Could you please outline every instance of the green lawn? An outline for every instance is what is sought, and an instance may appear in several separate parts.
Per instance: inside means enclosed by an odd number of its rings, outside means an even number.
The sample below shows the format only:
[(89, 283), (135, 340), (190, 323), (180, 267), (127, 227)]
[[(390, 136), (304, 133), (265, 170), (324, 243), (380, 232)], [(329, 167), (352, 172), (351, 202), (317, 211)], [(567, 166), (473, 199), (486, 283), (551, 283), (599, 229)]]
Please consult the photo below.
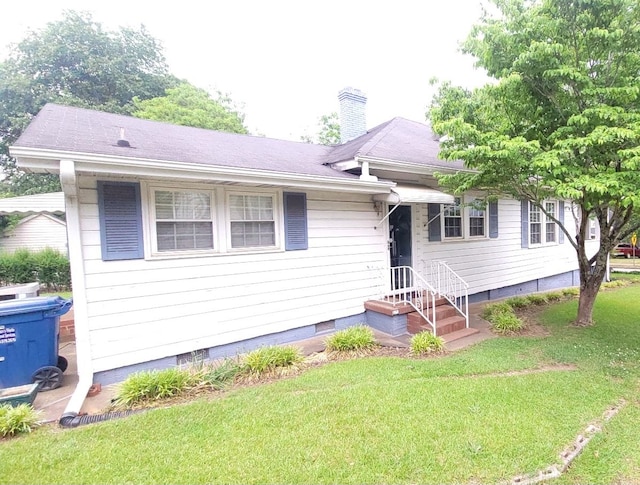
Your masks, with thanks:
[(579, 329), (568, 326), (577, 306), (575, 301), (552, 305), (539, 317), (552, 333), (549, 337), (513, 337), (493, 339), (445, 357), (422, 360), (375, 357), (329, 364), (306, 371), (302, 375), (274, 383), (229, 391), (225, 395), (71, 430), (43, 428), (27, 436), (0, 442), (0, 483), (495, 483), (536, 471), (558, 461), (558, 455), (590, 423), (601, 419), (606, 408), (625, 399), (626, 405), (597, 435), (558, 483), (640, 483), (640, 437), (636, 431), (640, 417), (638, 390), (640, 371), (640, 284), (603, 292), (597, 300), (594, 328)]

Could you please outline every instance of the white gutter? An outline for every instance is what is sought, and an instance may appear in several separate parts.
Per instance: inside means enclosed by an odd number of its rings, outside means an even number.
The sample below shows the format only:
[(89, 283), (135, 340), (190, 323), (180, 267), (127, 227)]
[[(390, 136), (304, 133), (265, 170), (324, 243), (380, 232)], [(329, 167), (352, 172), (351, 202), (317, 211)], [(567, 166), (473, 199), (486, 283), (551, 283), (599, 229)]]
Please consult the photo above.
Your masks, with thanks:
[(80, 228), (80, 216), (77, 181), (74, 162), (70, 160), (60, 160), (60, 179), (65, 198), (67, 231), (73, 292), (73, 302), (75, 325), (77, 364), (77, 369), (79, 381), (73, 394), (65, 409), (61, 419), (65, 417), (75, 417), (80, 411), (89, 390), (93, 383), (93, 369), (88, 324), (87, 302), (85, 284), (84, 260)]
[(356, 156), (355, 160), (361, 163), (368, 162), (371, 169), (408, 171), (412, 173), (426, 175), (431, 175), (435, 172), (466, 172), (473, 173), (477, 171), (466, 168), (459, 168), (425, 164), (402, 161), (390, 159), (385, 159), (363, 156)]
[(11, 155), (17, 159), (19, 167), (39, 171), (58, 172), (58, 160), (75, 160), (75, 173), (86, 172), (102, 174), (139, 176), (161, 178), (202, 180), (206, 177), (225, 182), (264, 184), (279, 186), (292, 186), (311, 189), (358, 192), (371, 194), (388, 193), (394, 184), (375, 180), (362, 180), (357, 178), (337, 177), (269, 171), (260, 169), (218, 166), (152, 159), (130, 158), (117, 156), (80, 153), (14, 146), (10, 148)]

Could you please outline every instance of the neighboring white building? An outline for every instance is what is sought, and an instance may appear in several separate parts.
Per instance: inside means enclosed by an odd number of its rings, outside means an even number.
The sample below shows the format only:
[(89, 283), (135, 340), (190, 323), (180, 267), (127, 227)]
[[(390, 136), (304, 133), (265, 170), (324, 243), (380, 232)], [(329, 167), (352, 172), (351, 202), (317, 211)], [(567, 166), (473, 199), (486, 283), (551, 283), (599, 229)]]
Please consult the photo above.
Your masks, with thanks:
[(17, 249), (27, 249), (33, 251), (38, 251), (48, 247), (59, 251), (63, 254), (67, 255), (67, 240), (66, 223), (63, 218), (65, 212), (63, 192), (56, 192), (0, 199), (0, 215), (19, 215), (24, 217), (13, 227), (4, 230), (0, 236), (0, 251), (13, 252)]
[[(439, 190), (433, 172), (466, 170), (462, 164), (438, 160), (439, 144), (427, 125), (397, 118), (363, 133), (361, 120), (350, 131), (348, 115), (341, 119), (348, 142), (331, 147), (183, 127), (94, 111), (49, 104), (43, 108), (11, 149), (20, 167), (31, 171), (59, 172), (65, 196), (74, 299), (77, 350), (80, 384), (68, 409), (76, 412), (93, 380), (104, 384), (122, 379), (132, 371), (170, 366), (196, 351), (213, 358), (269, 344), (294, 340), (359, 323), (378, 326), (381, 319), (365, 310), (364, 303), (398, 289), (390, 275), (393, 267), (411, 266), (415, 279), (433, 281), (432, 262), (443, 261), (468, 284), (470, 302), (578, 284), (576, 255), (558, 227), (524, 201), (502, 199), (481, 210), (462, 204), (476, 198), (470, 193), (461, 201)], [(343, 113), (364, 113), (364, 96), (358, 90), (344, 90), (340, 97)], [(549, 201), (546, 208), (569, 223), (572, 211), (561, 201)], [(392, 332), (407, 332), (406, 315), (392, 315)]]
[(18, 249), (27, 249), (31, 251), (38, 251), (47, 248), (54, 249), (65, 255), (67, 254), (67, 243), (66, 222), (57, 217), (46, 214), (34, 214), (26, 217), (20, 220), (15, 227), (4, 231), (0, 239), (0, 251), (9, 252), (13, 252)]

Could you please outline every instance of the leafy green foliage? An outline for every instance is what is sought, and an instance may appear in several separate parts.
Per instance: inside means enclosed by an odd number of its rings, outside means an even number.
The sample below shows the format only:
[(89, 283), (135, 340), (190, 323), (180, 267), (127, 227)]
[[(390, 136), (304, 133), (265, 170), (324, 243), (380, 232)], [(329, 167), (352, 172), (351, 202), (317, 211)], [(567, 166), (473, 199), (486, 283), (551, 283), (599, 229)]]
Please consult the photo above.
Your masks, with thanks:
[[(575, 249), (579, 265), (582, 291), (576, 323), (590, 325), (594, 299), (606, 270), (607, 255), (615, 245), (640, 226), (640, 220), (632, 217), (640, 204), (640, 96), (636, 78), (640, 68), (640, 4), (635, 0), (596, 0), (585, 2), (566, 0), (546, 0), (538, 2), (523, 0), (494, 0), (496, 15), (487, 10), (464, 44), (464, 52), (476, 57), (478, 65), (496, 79), (496, 83), (471, 91), (444, 83), (434, 98), (428, 113), (435, 131), (447, 137), (442, 144), (441, 157), (452, 160), (462, 160), (475, 171), (439, 175), (439, 182), (459, 194), (473, 189), (486, 191), (489, 196), (503, 194), (532, 202), (545, 212), (544, 200), (557, 198), (570, 201), (578, 222), (577, 238), (551, 214), (546, 214), (560, 225), (568, 241)], [(596, 218), (600, 228), (600, 248), (595, 255), (589, 257), (585, 247), (591, 218)]]
[(58, 251), (50, 248), (46, 248), (40, 251), (32, 252), (26, 249), (20, 249), (12, 253), (0, 253), (0, 283), (5, 285), (26, 283), (38, 281), (44, 291), (57, 291), (71, 288), (70, 266), (68, 258)]
[(340, 352), (365, 350), (371, 348), (375, 345), (375, 338), (372, 329), (365, 325), (357, 325), (335, 332), (326, 339), (326, 349), (329, 351), (336, 351)]
[(243, 366), (238, 360), (230, 359), (225, 359), (220, 363), (212, 363), (203, 365), (202, 367), (195, 372), (199, 386), (205, 386), (214, 389), (222, 389), (231, 382), (242, 372)]
[(267, 346), (255, 350), (245, 355), (243, 359), (243, 372), (253, 375), (259, 375), (273, 371), (279, 368), (287, 368), (299, 363), (304, 359), (298, 348), (291, 346)]
[(413, 354), (422, 355), (432, 353), (438, 353), (445, 350), (445, 342), (443, 338), (434, 335), (428, 331), (422, 331), (412, 336), (410, 343), (410, 349)]
[(518, 332), (524, 328), (524, 323), (513, 311), (510, 313), (501, 313), (494, 315), (490, 321), (491, 327), (495, 332), (502, 334), (509, 334)]
[(105, 31), (99, 23), (94, 22), (89, 14), (68, 11), (60, 21), (50, 23), (43, 29), (30, 33), (20, 42), (13, 46), (7, 59), (0, 64), (0, 161), (8, 178), (4, 183), (4, 191), (20, 195), (60, 190), (58, 177), (50, 175), (26, 174), (17, 170), (13, 159), (9, 157), (8, 147), (17, 139), (30, 121), (47, 102), (57, 102), (62, 104), (126, 114), (131, 111), (133, 98), (148, 99), (163, 95), (167, 88), (177, 84), (176, 79), (170, 75), (159, 43), (143, 27), (139, 29), (123, 28), (114, 32)]
[(14, 407), (6, 404), (0, 404), (0, 434), (2, 437), (13, 436), (20, 433), (29, 433), (38, 425), (39, 413), (31, 406), (27, 404), (20, 404)]
[(514, 309), (522, 308), (527, 307), (530, 303), (529, 299), (526, 297), (520, 296), (517, 296), (509, 298), (504, 302), (513, 308)]
[(549, 302), (548, 301), (547, 296), (544, 294), (532, 294), (527, 296), (527, 298), (528, 302), (534, 305), (542, 305)]
[(318, 131), (315, 137), (307, 136), (303, 136), (301, 140), (308, 143), (312, 143), (316, 142), (323, 145), (335, 145), (340, 144), (341, 139), (340, 136), (340, 127), (339, 116), (337, 112), (333, 112), (329, 114), (321, 116), (318, 121)]
[(188, 83), (184, 82), (175, 87), (168, 88), (164, 96), (147, 99), (134, 98), (133, 102), (134, 108), (132, 114), (139, 118), (167, 122), (175, 124), (228, 132), (246, 134), (247, 130), (244, 124), (244, 116), (228, 96), (218, 92), (216, 98), (212, 98), (209, 93), (202, 89), (197, 88)]
[(176, 396), (183, 393), (198, 382), (194, 374), (190, 369), (175, 367), (161, 370), (144, 371), (132, 374), (120, 385), (114, 404), (117, 407), (131, 407), (142, 403), (149, 402)]
[(483, 308), (481, 316), (484, 320), (491, 321), (496, 315), (503, 314), (508, 314), (513, 312), (513, 308), (506, 302), (499, 302), (497, 303), (492, 303), (488, 304)]

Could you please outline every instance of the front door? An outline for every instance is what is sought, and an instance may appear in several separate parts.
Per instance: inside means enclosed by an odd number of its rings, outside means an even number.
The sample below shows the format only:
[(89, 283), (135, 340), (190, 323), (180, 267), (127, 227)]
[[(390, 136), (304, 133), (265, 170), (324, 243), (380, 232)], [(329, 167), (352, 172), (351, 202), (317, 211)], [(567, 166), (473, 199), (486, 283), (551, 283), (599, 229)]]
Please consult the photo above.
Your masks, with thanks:
[(390, 235), (389, 239), (390, 261), (391, 267), (404, 266), (411, 266), (412, 262), (412, 246), (411, 206), (400, 205), (389, 215), (389, 225)]

